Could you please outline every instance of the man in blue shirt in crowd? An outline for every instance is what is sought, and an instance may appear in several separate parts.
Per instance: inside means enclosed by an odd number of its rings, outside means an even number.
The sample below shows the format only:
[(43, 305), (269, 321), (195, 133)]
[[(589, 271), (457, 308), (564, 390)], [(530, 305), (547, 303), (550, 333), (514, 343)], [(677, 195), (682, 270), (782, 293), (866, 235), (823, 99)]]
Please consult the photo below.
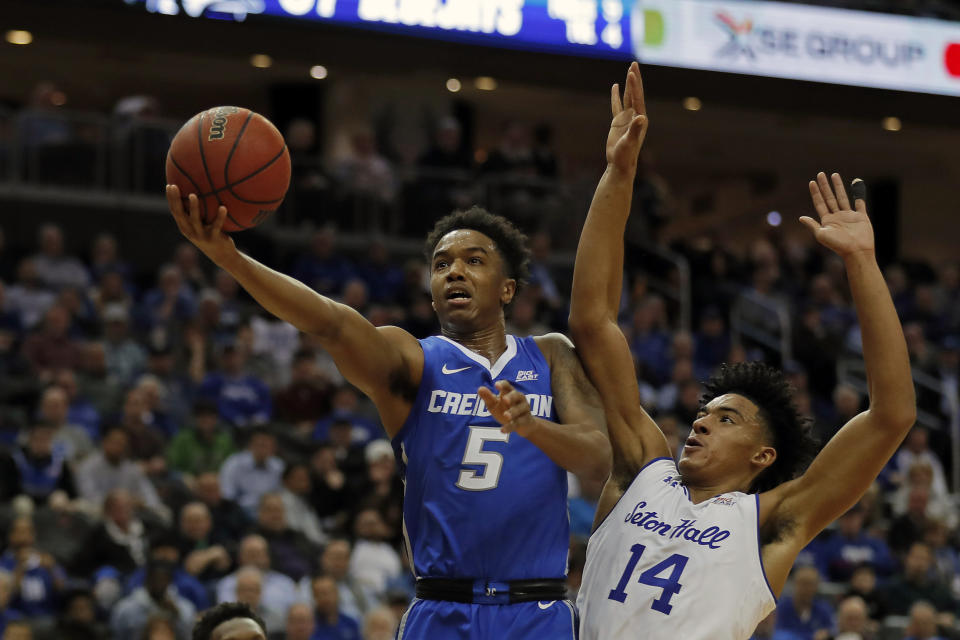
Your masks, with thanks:
[(246, 427), (267, 422), (272, 417), (272, 403), (269, 389), (263, 381), (245, 372), (243, 358), (236, 346), (228, 345), (223, 348), (220, 357), (220, 370), (206, 374), (201, 384), (198, 395), (216, 403), (222, 419), (238, 427)]
[(339, 608), (339, 594), (335, 580), (330, 576), (321, 575), (314, 578), (312, 582), (312, 590), (316, 615), (316, 624), (311, 640), (362, 640), (358, 622), (342, 613)]
[(820, 581), (819, 571), (813, 566), (797, 566), (793, 572), (794, 589), (792, 595), (782, 597), (777, 607), (777, 621), (776, 628), (793, 632), (801, 640), (814, 640), (818, 631), (825, 630), (831, 633), (836, 627), (832, 606), (825, 600), (816, 596)]
[(0, 558), (0, 568), (11, 573), (13, 577), (11, 608), (15, 609), (30, 618), (53, 618), (57, 612), (57, 598), (64, 585), (66, 574), (49, 553), (43, 553), (35, 548), (35, 532), (32, 520), (28, 517), (18, 517), (12, 522), (8, 535), (8, 549)]

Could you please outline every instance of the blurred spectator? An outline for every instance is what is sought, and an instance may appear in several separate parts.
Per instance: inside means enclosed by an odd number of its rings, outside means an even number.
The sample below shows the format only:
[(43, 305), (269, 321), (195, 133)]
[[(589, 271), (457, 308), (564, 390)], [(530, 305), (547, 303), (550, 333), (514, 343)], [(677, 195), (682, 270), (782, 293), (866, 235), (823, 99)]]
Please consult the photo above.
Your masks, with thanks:
[(861, 599), (867, 605), (868, 617), (872, 620), (881, 620), (886, 614), (886, 606), (883, 600), (883, 595), (878, 591), (876, 573), (872, 566), (865, 564), (855, 568), (850, 579), (850, 586), (843, 597), (848, 598), (855, 596)]
[(194, 245), (187, 241), (183, 241), (176, 245), (173, 255), (172, 264), (176, 266), (182, 279), (184, 288), (195, 293), (209, 286), (209, 281), (201, 265), (199, 251)]
[(195, 607), (186, 599), (178, 595), (172, 585), (175, 567), (169, 563), (154, 561), (147, 566), (144, 586), (136, 589), (128, 596), (119, 601), (111, 613), (110, 625), (116, 638), (134, 638), (143, 632), (152, 617), (160, 617), (168, 619), (174, 623), (179, 637), (187, 637), (193, 625), (196, 613)]
[(309, 464), (301, 462), (291, 462), (286, 465), (282, 478), (283, 488), (278, 492), (283, 504), (286, 522), (289, 529), (303, 535), (312, 545), (321, 546), (327, 542), (327, 536), (322, 527), (320, 520), (310, 504), (312, 493), (312, 481)]
[(95, 406), (84, 396), (79, 393), (76, 374), (70, 369), (64, 369), (54, 373), (53, 384), (63, 390), (67, 397), (68, 407), (67, 411), (66, 422), (82, 427), (90, 438), (94, 440), (99, 439), (101, 415)]
[(388, 582), (393, 579), (399, 577), (401, 570), (401, 562), (398, 553), (391, 545), (384, 541), (390, 534), (382, 516), (376, 509), (365, 508), (359, 511), (356, 516), (353, 529), (356, 541), (351, 558), (349, 571), (356, 579), (358, 583), (371, 589), (378, 597), (384, 593)]
[(922, 600), (931, 603), (938, 611), (955, 613), (956, 604), (947, 588), (935, 577), (930, 574), (934, 559), (930, 547), (922, 542), (915, 542), (910, 548), (904, 560), (903, 574), (894, 576), (882, 589), (889, 613), (897, 615), (907, 615), (914, 603)]
[(362, 315), (366, 316), (369, 312), (368, 304), (369, 300), (369, 293), (365, 282), (360, 278), (352, 278), (344, 284), (340, 302), (350, 307)]
[(231, 274), (219, 268), (214, 275), (214, 289), (220, 297), (220, 313), (218, 325), (226, 332), (235, 332), (244, 321), (251, 310), (249, 303), (241, 298), (241, 288)]
[(893, 551), (901, 554), (906, 552), (913, 543), (921, 540), (925, 529), (928, 525), (928, 507), (930, 499), (930, 491), (929, 487), (919, 485), (911, 487), (907, 498), (906, 511), (892, 521), (888, 535), (888, 542)]
[(934, 558), (933, 572), (936, 579), (943, 584), (949, 587), (955, 600), (960, 596), (960, 555), (950, 542), (951, 529), (944, 520), (932, 518), (928, 521), (923, 540), (930, 548)]
[[(173, 567), (172, 588), (177, 594), (190, 602), (198, 612), (210, 607), (209, 597), (203, 585), (190, 572), (186, 571), (181, 563), (181, 554), (176, 536), (168, 533), (157, 537), (151, 542), (148, 563), (165, 563)], [(146, 574), (145, 569), (139, 568), (132, 573), (126, 583), (126, 589), (128, 593), (144, 585)]]
[(195, 296), (189, 285), (184, 282), (184, 275), (179, 267), (174, 264), (166, 264), (161, 267), (158, 273), (157, 287), (146, 292), (143, 297), (140, 310), (141, 319), (147, 329), (153, 329), (159, 327), (167, 329), (174, 329), (189, 321), (196, 314), (196, 301)]
[(846, 638), (852, 640), (856, 639), (863, 640), (874, 637), (869, 618), (866, 604), (861, 598), (855, 596), (842, 599), (837, 608), (837, 629), (834, 640)]
[(814, 566), (798, 566), (793, 569), (793, 593), (789, 596), (782, 597), (777, 607), (777, 615), (776, 628), (791, 631), (804, 640), (822, 640), (835, 629), (834, 612), (829, 602), (816, 596), (820, 581), (820, 574)]
[(64, 596), (64, 605), (55, 630), (55, 637), (59, 640), (100, 640), (107, 637), (107, 630), (104, 625), (97, 620), (96, 611), (96, 603), (92, 593), (83, 589), (73, 589)]
[(231, 436), (220, 422), (216, 405), (209, 401), (200, 400), (194, 405), (192, 425), (188, 428), (181, 429), (172, 440), (167, 450), (167, 460), (172, 468), (191, 477), (207, 471), (217, 471), (228, 457), (234, 453), (235, 447)]
[(41, 320), (49, 307), (55, 303), (56, 295), (44, 287), (38, 275), (35, 261), (31, 259), (22, 259), (18, 266), (16, 283), (8, 288), (6, 292), (6, 310), (13, 312), (18, 315), (20, 324), (23, 328), (28, 330), (34, 328)]
[(124, 429), (114, 425), (106, 430), (101, 441), (101, 449), (91, 454), (78, 466), (76, 476), (77, 487), (81, 498), (95, 504), (99, 504), (107, 497), (109, 492), (119, 489), (125, 490), (137, 501), (161, 516), (168, 515), (166, 507), (161, 503), (157, 494), (141, 468), (128, 457), (129, 437)]
[(308, 252), (300, 255), (292, 269), (292, 276), (323, 295), (334, 295), (339, 293), (344, 283), (355, 275), (355, 267), (345, 258), (335, 253), (336, 231), (331, 227), (327, 227), (314, 233), (311, 238)]
[(665, 302), (658, 296), (651, 295), (644, 298), (633, 313), (632, 319), (630, 347), (633, 355), (651, 372), (655, 385), (666, 381), (670, 375), (671, 364), (669, 360), (670, 336), (668, 329)]
[(315, 627), (315, 621), (313, 611), (310, 605), (303, 603), (297, 603), (292, 605), (288, 608), (284, 630), (283, 640), (312, 640)]
[(301, 349), (296, 352), (293, 359), (290, 384), (275, 395), (276, 415), (278, 419), (296, 425), (308, 421), (311, 426), (322, 415), (329, 411), (332, 393), (332, 387), (328, 379), (319, 372), (316, 366), (314, 351), (307, 349)]
[[(274, 611), (287, 611), (291, 605), (298, 601), (298, 595), (295, 583), (287, 576), (271, 569), (269, 546), (263, 537), (258, 535), (248, 535), (240, 541), (237, 562), (238, 569), (252, 567), (261, 571), (262, 594), (261, 605)], [(237, 596), (237, 571), (217, 582), (216, 593), (217, 602), (235, 601)]]
[(312, 482), (312, 490), (311, 501), (319, 517), (324, 519), (332, 517), (346, 509), (351, 495), (346, 486), (346, 476), (339, 468), (337, 462), (333, 445), (327, 441), (316, 446), (310, 459)]
[(391, 257), (386, 244), (383, 239), (374, 237), (369, 243), (366, 258), (358, 267), (359, 276), (366, 285), (370, 300), (375, 303), (395, 303), (400, 296), (404, 283), (404, 272)]
[(96, 341), (91, 341), (84, 344), (82, 348), (80, 368), (77, 372), (77, 381), (80, 394), (89, 399), (92, 404), (101, 415), (110, 413), (118, 409), (122, 396), (122, 383), (124, 379), (113, 375), (107, 367), (107, 349), (104, 342)]
[(578, 536), (584, 539), (589, 539), (593, 529), (593, 521), (599, 499), (606, 480), (598, 480), (588, 476), (577, 476), (580, 488), (580, 494), (570, 499), (568, 508), (571, 536)]
[(725, 321), (718, 307), (710, 306), (703, 310), (699, 317), (700, 327), (694, 338), (694, 368), (696, 378), (700, 380), (707, 379), (724, 360), (730, 348), (730, 340)]
[(93, 241), (90, 252), (90, 281), (99, 283), (106, 273), (114, 273), (120, 276), (121, 282), (126, 285), (131, 280), (131, 270), (129, 264), (121, 259), (116, 236), (106, 233), (100, 233)]
[(33, 640), (34, 636), (32, 627), (29, 621), (16, 617), (7, 622), (2, 640)]
[(46, 423), (39, 423), (32, 426), (28, 432), (26, 446), (16, 448), (12, 454), (15, 473), (11, 478), (1, 478), (10, 487), (13, 494), (26, 494), (39, 506), (43, 505), (54, 491), (60, 490), (66, 493), (68, 497), (75, 498), (77, 494), (71, 469), (67, 462), (66, 454), (63, 449), (54, 447), (54, 428)]
[(141, 636), (144, 640), (178, 640), (177, 635), (177, 624), (168, 617), (153, 616), (148, 620)]
[(134, 379), (144, 368), (146, 360), (146, 351), (129, 334), (129, 312), (121, 306), (113, 304), (105, 307), (102, 316), (104, 327), (104, 344), (106, 373), (118, 381), (129, 381)]
[(910, 431), (901, 447), (892, 459), (892, 464), (899, 474), (898, 483), (906, 483), (907, 475), (916, 463), (921, 462), (929, 466), (932, 473), (932, 483), (930, 487), (932, 494), (938, 496), (947, 496), (946, 478), (942, 463), (938, 457), (929, 447), (929, 432), (924, 426), (916, 425)]
[(205, 582), (223, 577), (231, 567), (232, 561), (228, 547), (233, 540), (223, 532), (213, 530), (213, 522), (209, 508), (203, 502), (190, 502), (181, 509), (178, 548), (183, 556), (183, 565), (186, 572)]
[(124, 575), (128, 574), (146, 563), (148, 547), (147, 529), (143, 522), (134, 515), (134, 501), (129, 492), (123, 489), (114, 489), (105, 497), (103, 505), (103, 520), (87, 537), (82, 552), (75, 560), (74, 571), (79, 574), (89, 574), (98, 569), (107, 566)]
[(561, 294), (551, 267), (551, 239), (549, 234), (545, 232), (538, 232), (530, 238), (531, 259), (529, 265), (529, 284), (537, 289), (539, 295), (551, 309), (558, 310), (564, 307), (566, 303), (564, 298)]
[(473, 163), (473, 159), (468, 149), (462, 144), (461, 127), (459, 122), (454, 117), (445, 116), (436, 123), (435, 135), (430, 146), (418, 160), (419, 166), (437, 169), (455, 169), (466, 170), (470, 169)]
[[(373, 439), (383, 435), (383, 431), (379, 424), (360, 411), (360, 398), (357, 391), (351, 385), (343, 385), (336, 390), (332, 399), (332, 409), (329, 416), (321, 419), (317, 422), (313, 435), (313, 439), (320, 442), (328, 440), (335, 441), (337, 448), (337, 458), (342, 464), (349, 455), (349, 450), (352, 444), (362, 445)], [(345, 437), (335, 438), (331, 428), (337, 422), (350, 424), (349, 438)], [(354, 461), (349, 459), (348, 465)]]
[[(360, 620), (377, 602), (377, 597), (369, 588), (360, 584), (350, 572), (351, 546), (349, 541), (343, 538), (336, 538), (329, 541), (321, 556), (321, 574), (332, 578), (336, 583), (339, 596), (339, 610), (351, 619)], [(311, 581), (307, 580), (306, 585), (306, 593), (311, 593)]]
[(363, 619), (363, 632), (362, 636), (363, 640), (393, 640), (396, 634), (398, 623), (398, 619), (390, 608), (382, 606), (369, 612)]
[(94, 449), (93, 444), (90, 437), (84, 429), (67, 421), (69, 408), (67, 394), (62, 388), (55, 386), (50, 386), (42, 393), (37, 413), (39, 419), (54, 429), (54, 441), (53, 446), (65, 455), (68, 460), (79, 461), (87, 457)]
[(85, 288), (89, 285), (89, 276), (87, 270), (77, 258), (64, 253), (64, 241), (62, 229), (56, 225), (50, 224), (44, 224), (40, 229), (38, 236), (39, 253), (35, 254), (32, 258), (36, 266), (37, 274), (40, 280), (46, 287), (56, 290), (69, 286)]
[(907, 627), (905, 640), (947, 640), (939, 634), (937, 626), (937, 611), (932, 605), (924, 601), (918, 601), (911, 606), (909, 614), (909, 623)]
[(356, 620), (343, 614), (339, 607), (339, 596), (335, 581), (329, 576), (320, 575), (313, 578), (312, 583), (313, 604), (316, 615), (315, 630), (311, 640), (361, 640), (360, 628)]
[(957, 510), (945, 489), (941, 492), (937, 492), (935, 485), (935, 474), (930, 464), (922, 460), (914, 463), (907, 471), (905, 480), (901, 486), (893, 495), (890, 500), (893, 513), (898, 516), (905, 514), (908, 510), (912, 492), (917, 488), (926, 489), (928, 493), (928, 498), (925, 513), (928, 518), (935, 518), (945, 520), (949, 526), (954, 527), (958, 522)]
[(550, 331), (549, 327), (538, 321), (536, 302), (525, 291), (514, 299), (510, 307), (509, 318), (506, 324), (506, 333), (521, 337), (535, 335), (542, 335)]
[(248, 516), (241, 506), (235, 502), (222, 496), (219, 474), (213, 472), (204, 472), (197, 476), (194, 483), (197, 498), (207, 506), (212, 517), (214, 530), (228, 539), (237, 540), (246, 530), (248, 522)]
[(839, 518), (839, 526), (837, 532), (824, 542), (822, 550), (830, 581), (844, 582), (848, 580), (857, 566), (863, 564), (870, 564), (879, 576), (888, 576), (895, 568), (895, 561), (885, 541), (873, 535), (864, 529), (865, 512), (858, 503)]
[(386, 204), (392, 200), (398, 190), (393, 166), (376, 150), (373, 132), (366, 128), (362, 128), (354, 131), (350, 136), (350, 153), (336, 161), (334, 173), (348, 194), (366, 199), (376, 203)]
[(276, 491), (280, 486), (284, 463), (276, 456), (276, 438), (269, 430), (257, 427), (251, 431), (246, 450), (235, 453), (228, 457), (221, 468), (219, 476), (221, 489), (223, 496), (236, 502), (250, 514), (254, 514), (259, 506), (260, 499), (264, 494)]
[(148, 376), (154, 380), (158, 386), (160, 402), (158, 408), (174, 431), (179, 430), (189, 419), (194, 386), (192, 380), (180, 369), (176, 367), (174, 352), (170, 344), (166, 340), (151, 341), (146, 368), (146, 373), (141, 378)]
[(769, 615), (760, 622), (750, 640), (801, 640), (803, 636), (786, 629), (776, 627), (777, 619), (777, 609), (774, 609)]
[(233, 345), (227, 345), (222, 350), (220, 357), (220, 367), (218, 371), (207, 374), (199, 388), (198, 395), (216, 403), (222, 419), (235, 426), (242, 427), (265, 423), (272, 416), (272, 403), (269, 389), (263, 381), (244, 372), (245, 355)]
[(65, 586), (66, 574), (50, 554), (37, 549), (35, 545), (35, 529), (30, 517), (22, 516), (13, 520), (7, 534), (8, 544), (6, 552), (0, 558), (0, 569), (10, 572), (13, 577), (12, 591), (13, 597), (10, 606), (36, 622), (41, 619), (46, 627), (53, 626), (53, 620), (57, 613), (59, 602), (59, 594)]
[(284, 622), (283, 612), (274, 610), (263, 605), (262, 601), (263, 589), (263, 580), (261, 570), (251, 566), (246, 566), (239, 569), (236, 573), (236, 600), (250, 606), (264, 621), (267, 629), (277, 629), (283, 626)]
[(54, 369), (75, 368), (80, 362), (80, 346), (69, 334), (71, 318), (66, 308), (55, 303), (46, 310), (41, 329), (30, 334), (23, 343), (22, 351), (24, 359), (28, 362), (34, 374), (48, 382), (52, 377)]
[(315, 565), (314, 559), (320, 555), (320, 547), (312, 543), (299, 532), (288, 526), (283, 498), (277, 493), (266, 493), (260, 498), (255, 532), (263, 536), (269, 545), (271, 553), (271, 566), (280, 572), (291, 577), (295, 581), (313, 573)]
[(164, 438), (162, 432), (146, 421), (152, 417), (148, 409), (145, 391), (135, 388), (127, 392), (122, 412), (116, 422), (127, 432), (130, 457), (137, 461), (144, 461), (162, 454), (164, 450)]

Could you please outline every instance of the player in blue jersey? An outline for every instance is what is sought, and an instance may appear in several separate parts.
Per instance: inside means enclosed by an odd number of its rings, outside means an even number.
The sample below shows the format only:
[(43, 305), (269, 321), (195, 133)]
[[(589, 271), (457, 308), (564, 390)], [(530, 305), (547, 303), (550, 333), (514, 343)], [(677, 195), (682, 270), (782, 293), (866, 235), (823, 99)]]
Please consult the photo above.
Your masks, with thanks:
[(405, 482), (404, 535), (417, 581), (417, 597), (400, 623), (400, 639), (565, 639), (575, 637), (577, 623), (573, 606), (564, 599), (569, 530), (566, 495), (566, 470), (602, 479), (609, 473), (611, 456), (598, 395), (588, 381), (570, 341), (558, 333), (520, 339), (505, 333), (504, 312), (526, 277), (528, 257), (524, 236), (506, 220), (476, 207), (441, 218), (427, 240), (431, 292), (442, 334), (419, 341), (398, 327), (375, 327), (352, 308), (334, 301), (240, 253), (221, 228), (226, 212), (222, 207), (213, 225), (202, 225), (195, 195), (189, 195), (189, 213), (185, 212), (177, 186), (167, 186), (168, 205), (182, 233), (219, 266), (229, 272), (266, 309), (305, 332), (318, 336), (345, 377), (373, 400), (395, 448)]
[(639, 69), (635, 62), (628, 72), (623, 101), (615, 84), (611, 96), (613, 118), (606, 145), (607, 167), (591, 205), (577, 251), (569, 325), (586, 368), (603, 401), (613, 453), (613, 468), (603, 491), (588, 548), (579, 597), (582, 640), (617, 640), (621, 638), (745, 640), (772, 609), (799, 551), (830, 523), (857, 502), (891, 457), (915, 421), (915, 397), (906, 345), (898, 317), (874, 254), (874, 235), (859, 181), (854, 181), (852, 204), (839, 175), (820, 174), (808, 186), (817, 216), (799, 218), (819, 242), (843, 259), (861, 331), (870, 398), (869, 408), (839, 430), (807, 467), (806, 463), (816, 450), (793, 403), (789, 386), (780, 372), (757, 362), (725, 366), (708, 382), (701, 407), (679, 460), (675, 463), (665, 437), (640, 405), (633, 359), (617, 322), (624, 260), (623, 233), (629, 213), (637, 160), (647, 126)]

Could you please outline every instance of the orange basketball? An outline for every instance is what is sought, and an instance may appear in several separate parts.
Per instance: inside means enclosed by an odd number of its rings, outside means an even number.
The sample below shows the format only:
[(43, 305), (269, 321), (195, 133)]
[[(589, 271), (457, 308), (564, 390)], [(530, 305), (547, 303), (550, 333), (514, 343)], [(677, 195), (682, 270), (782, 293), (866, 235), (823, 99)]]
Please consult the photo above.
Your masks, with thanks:
[(238, 231), (256, 226), (279, 207), (288, 188), (291, 174), (291, 162), (283, 136), (272, 123), (261, 115), (241, 107), (221, 106), (209, 109), (194, 116), (182, 127), (172, 141), (166, 160), (166, 179), (169, 184), (176, 184), (184, 198), (191, 193), (198, 195), (201, 215), (204, 223), (213, 223), (220, 205), (226, 206), (228, 214), (223, 227), (223, 231)]

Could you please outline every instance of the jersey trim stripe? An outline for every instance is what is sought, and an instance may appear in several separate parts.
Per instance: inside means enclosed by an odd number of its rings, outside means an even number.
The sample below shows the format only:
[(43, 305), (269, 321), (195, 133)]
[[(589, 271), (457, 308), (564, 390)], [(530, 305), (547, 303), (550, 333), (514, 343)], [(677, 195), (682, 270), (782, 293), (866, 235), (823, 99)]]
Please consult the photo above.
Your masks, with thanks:
[(414, 606), (416, 606), (421, 600), (414, 598), (401, 618), (398, 627), (397, 636), (397, 640), (403, 640), (404, 632), (408, 617)]
[(570, 611), (571, 619), (571, 640), (577, 640), (579, 632), (579, 622), (577, 618), (576, 611), (574, 606), (571, 602), (567, 600), (561, 601), (567, 606)]
[(439, 338), (453, 345), (458, 349), (466, 356), (479, 364), (489, 371), (492, 378), (496, 378), (517, 354), (518, 350), (516, 340), (514, 336), (507, 334), (506, 339), (507, 349), (492, 366), (489, 361), (461, 344), (444, 336), (436, 336)]
[(610, 510), (604, 517), (602, 521), (595, 527), (591, 533), (591, 536), (599, 530), (617, 507), (630, 488), (636, 481), (637, 477), (648, 467), (654, 463), (663, 460), (672, 460), (672, 458), (662, 456), (650, 460), (640, 469), (631, 481), (626, 490), (624, 490), (620, 497)]
[(756, 502), (757, 534), (758, 556), (760, 568), (766, 585), (773, 599), (775, 604), (779, 601), (776, 595), (775, 595), (767, 577), (762, 556), (762, 546), (760, 532), (760, 515), (759, 494), (754, 494)]

